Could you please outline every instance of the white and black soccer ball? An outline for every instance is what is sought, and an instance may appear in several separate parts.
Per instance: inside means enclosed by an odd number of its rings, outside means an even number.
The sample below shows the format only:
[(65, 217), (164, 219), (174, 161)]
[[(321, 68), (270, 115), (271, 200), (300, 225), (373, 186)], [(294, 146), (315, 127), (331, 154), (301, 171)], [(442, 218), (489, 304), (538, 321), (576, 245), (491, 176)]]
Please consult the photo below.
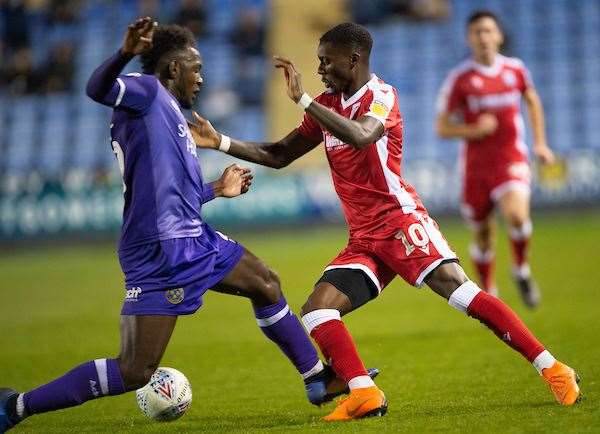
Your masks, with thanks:
[(159, 367), (152, 376), (148, 384), (136, 391), (137, 403), (144, 414), (150, 418), (159, 421), (171, 421), (180, 418), (187, 410), (191, 404), (192, 400), (192, 391), (191, 386), (187, 378), (179, 371), (175, 369), (166, 367)]

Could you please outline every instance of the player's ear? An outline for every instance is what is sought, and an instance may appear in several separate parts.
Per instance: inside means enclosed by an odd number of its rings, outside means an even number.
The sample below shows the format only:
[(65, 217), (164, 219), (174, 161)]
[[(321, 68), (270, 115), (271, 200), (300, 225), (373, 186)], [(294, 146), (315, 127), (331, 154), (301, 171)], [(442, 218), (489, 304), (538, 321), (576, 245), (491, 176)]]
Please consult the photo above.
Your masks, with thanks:
[(351, 69), (354, 69), (357, 64), (358, 66), (358, 64), (360, 60), (360, 53), (356, 52), (353, 52), (350, 57), (350, 65)]
[(167, 67), (167, 71), (170, 79), (174, 79), (178, 76), (180, 66), (178, 61), (176, 59), (172, 59), (168, 64)]

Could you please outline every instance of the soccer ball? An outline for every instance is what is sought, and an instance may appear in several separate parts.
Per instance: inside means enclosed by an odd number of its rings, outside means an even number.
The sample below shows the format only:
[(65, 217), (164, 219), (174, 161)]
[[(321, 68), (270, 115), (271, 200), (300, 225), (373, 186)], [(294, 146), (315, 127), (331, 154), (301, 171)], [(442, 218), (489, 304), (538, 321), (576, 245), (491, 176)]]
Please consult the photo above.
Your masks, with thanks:
[(187, 378), (179, 371), (175, 369), (166, 367), (159, 367), (152, 376), (148, 384), (136, 391), (137, 403), (144, 414), (150, 418), (159, 421), (171, 421), (180, 418), (187, 410), (191, 404), (192, 400), (192, 391), (191, 386)]

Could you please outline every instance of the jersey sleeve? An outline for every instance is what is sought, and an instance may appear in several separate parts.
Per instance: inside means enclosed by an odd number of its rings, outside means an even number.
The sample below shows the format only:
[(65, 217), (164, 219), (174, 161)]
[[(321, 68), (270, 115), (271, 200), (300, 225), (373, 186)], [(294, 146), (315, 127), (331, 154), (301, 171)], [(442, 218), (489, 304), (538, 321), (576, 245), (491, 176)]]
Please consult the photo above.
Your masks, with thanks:
[(117, 79), (111, 90), (105, 98), (105, 102), (114, 107), (120, 107), (139, 112), (145, 111), (151, 104), (156, 96), (158, 89), (158, 80), (155, 76), (137, 73), (132, 73), (124, 75), (120, 75)]
[(457, 111), (462, 105), (463, 101), (463, 97), (460, 91), (459, 83), (457, 74), (451, 73), (445, 79), (439, 92), (437, 100), (436, 107), (438, 113), (451, 113)]
[(394, 89), (388, 86), (385, 88), (379, 88), (373, 89), (373, 97), (366, 112), (362, 115), (372, 117), (380, 121), (384, 128), (386, 130), (392, 127), (399, 122), (400, 116), (397, 107), (397, 97)]
[[(323, 139), (323, 135), (321, 127), (317, 121), (312, 118), (309, 114), (305, 112), (304, 116), (302, 121), (298, 127), (298, 132), (302, 135), (308, 138), (313, 141), (317, 142), (321, 142)], [(320, 102), (317, 97), (314, 101)]]
[(521, 63), (520, 68), (518, 69), (520, 89), (521, 93), (523, 93), (530, 88), (534, 88), (534, 84), (529, 70), (525, 65)]

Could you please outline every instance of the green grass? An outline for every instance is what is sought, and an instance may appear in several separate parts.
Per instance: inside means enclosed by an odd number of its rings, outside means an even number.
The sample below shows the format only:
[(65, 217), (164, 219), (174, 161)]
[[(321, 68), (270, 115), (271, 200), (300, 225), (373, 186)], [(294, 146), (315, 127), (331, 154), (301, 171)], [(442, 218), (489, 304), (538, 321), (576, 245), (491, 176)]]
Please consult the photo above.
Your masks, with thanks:
[[(547, 214), (536, 217), (532, 265), (544, 294), (541, 309), (530, 313), (522, 305), (509, 279), (509, 260), (506, 237), (500, 233), (497, 270), (502, 295), (554, 354), (578, 369), (586, 398), (578, 407), (560, 408), (532, 367), (479, 324), (447, 306), (438, 296), (427, 290), (417, 290), (396, 279), (378, 299), (346, 318), (366, 364), (382, 369), (378, 383), (386, 393), (390, 403), (387, 417), (327, 426), (318, 419), (332, 408), (313, 408), (307, 402), (298, 376), (274, 345), (266, 341), (256, 325), (248, 301), (210, 292), (205, 298), (205, 306), (196, 315), (181, 318), (161, 365), (175, 367), (188, 375), (194, 390), (194, 403), (185, 418), (167, 425), (155, 423), (142, 416), (132, 394), (94, 401), (77, 408), (32, 417), (16, 428), (14, 433), (153, 432), (464, 432), (509, 433), (532, 432), (600, 432), (599, 394), (600, 278), (600, 212), (590, 211), (577, 214)], [(118, 348), (118, 316), (123, 294), (121, 276), (112, 243), (91, 245), (30, 248), (0, 256), (0, 384), (26, 390), (54, 378), (85, 360), (116, 355)], [(237, 238), (279, 272), (289, 303), (297, 312), (325, 265), (346, 243), (344, 227), (324, 227), (292, 232), (243, 234)], [(465, 259), (469, 235), (457, 221), (441, 221), (442, 230), (460, 255)]]

